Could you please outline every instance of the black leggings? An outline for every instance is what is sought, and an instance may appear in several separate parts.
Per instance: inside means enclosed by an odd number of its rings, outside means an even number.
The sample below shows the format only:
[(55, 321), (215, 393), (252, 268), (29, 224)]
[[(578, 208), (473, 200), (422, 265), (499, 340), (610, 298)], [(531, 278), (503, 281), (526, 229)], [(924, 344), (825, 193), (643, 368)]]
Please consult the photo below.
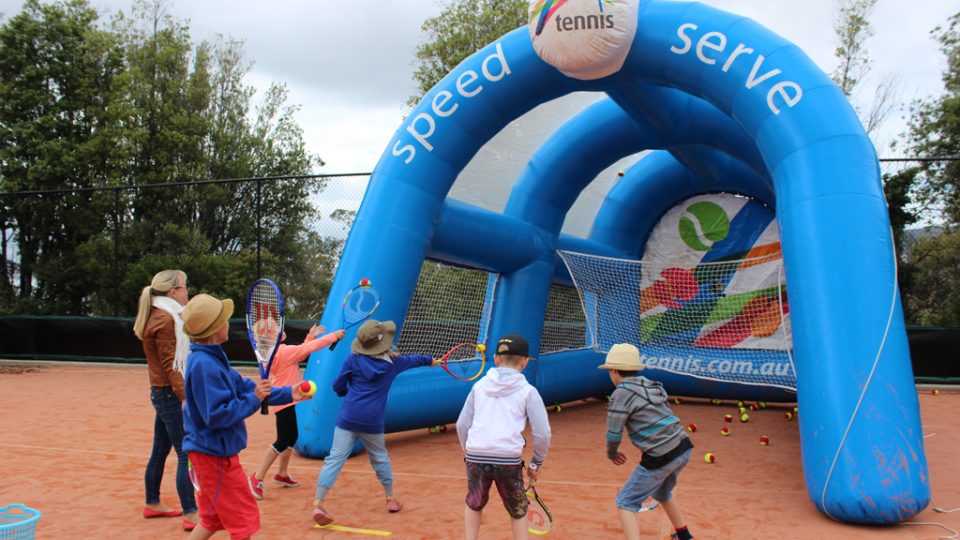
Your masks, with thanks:
[(279, 454), (283, 452), (288, 448), (293, 446), (296, 442), (298, 437), (298, 431), (296, 411), (295, 405), (283, 409), (275, 414), (277, 437), (275, 441), (272, 445), (273, 449)]

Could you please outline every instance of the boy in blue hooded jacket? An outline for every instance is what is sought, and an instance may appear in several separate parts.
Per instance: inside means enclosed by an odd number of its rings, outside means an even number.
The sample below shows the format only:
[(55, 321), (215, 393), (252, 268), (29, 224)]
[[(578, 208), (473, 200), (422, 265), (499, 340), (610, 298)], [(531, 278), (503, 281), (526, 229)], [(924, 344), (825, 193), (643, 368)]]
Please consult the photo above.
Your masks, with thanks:
[(198, 501), (200, 522), (191, 535), (190, 539), (206, 539), (219, 530), (228, 530), (233, 538), (248, 538), (260, 529), (259, 508), (249, 488), (248, 478), (239, 462), (238, 453), (248, 445), (245, 418), (260, 410), (263, 398), (271, 405), (280, 405), (309, 398), (297, 386), (271, 388), (269, 381), (255, 381), (243, 377), (232, 368), (221, 346), (228, 338), (230, 317), (234, 308), (232, 300), (219, 300), (204, 293), (192, 298), (182, 312), (185, 333), (191, 338), (190, 353), (187, 359), (185, 377), (184, 441), (183, 449), (187, 452), (199, 486)]

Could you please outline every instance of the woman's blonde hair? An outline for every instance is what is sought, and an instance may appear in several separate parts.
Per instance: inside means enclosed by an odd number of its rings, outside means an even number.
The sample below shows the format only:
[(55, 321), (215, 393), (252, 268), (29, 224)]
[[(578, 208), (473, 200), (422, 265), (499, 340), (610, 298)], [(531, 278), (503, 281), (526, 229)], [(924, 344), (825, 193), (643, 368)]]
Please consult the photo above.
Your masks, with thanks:
[(165, 270), (158, 273), (154, 276), (150, 285), (143, 288), (139, 298), (137, 314), (133, 329), (136, 336), (142, 340), (143, 338), (142, 334), (152, 307), (152, 297), (165, 295), (171, 290), (179, 286), (185, 286), (187, 277), (183, 271), (179, 270)]

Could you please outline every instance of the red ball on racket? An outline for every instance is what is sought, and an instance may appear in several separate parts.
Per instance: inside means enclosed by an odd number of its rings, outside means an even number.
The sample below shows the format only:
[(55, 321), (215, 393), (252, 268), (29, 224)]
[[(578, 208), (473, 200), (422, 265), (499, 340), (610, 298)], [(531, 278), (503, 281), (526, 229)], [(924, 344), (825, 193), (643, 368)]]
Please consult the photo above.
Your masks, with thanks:
[(362, 287), (368, 287), (371, 285), (371, 281), (367, 278), (364, 278), (360, 280), (359, 285)]

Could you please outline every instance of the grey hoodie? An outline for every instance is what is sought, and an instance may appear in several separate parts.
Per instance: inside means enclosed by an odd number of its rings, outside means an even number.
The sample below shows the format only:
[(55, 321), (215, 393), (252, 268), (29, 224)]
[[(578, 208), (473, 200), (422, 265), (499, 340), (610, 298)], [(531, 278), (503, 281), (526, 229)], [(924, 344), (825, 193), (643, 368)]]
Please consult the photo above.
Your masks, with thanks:
[(679, 419), (674, 416), (668, 404), (668, 395), (661, 384), (641, 376), (625, 378), (616, 388), (612, 394), (608, 409), (606, 438), (608, 458), (612, 458), (617, 454), (625, 427), (632, 443), (644, 453), (654, 457), (664, 455), (683, 441), (686, 436), (679, 424)]
[(518, 370), (506, 367), (497, 367), (489, 370), (485, 376), (474, 385), (457, 420), (457, 430), (461, 445), (469, 462), (513, 465), (522, 464), (521, 454), (526, 442), (522, 435), (526, 423), (529, 419), (533, 440), (533, 454), (530, 462), (540, 466), (545, 458), (550, 444), (551, 432), (545, 407), (541, 397), (537, 391)]

